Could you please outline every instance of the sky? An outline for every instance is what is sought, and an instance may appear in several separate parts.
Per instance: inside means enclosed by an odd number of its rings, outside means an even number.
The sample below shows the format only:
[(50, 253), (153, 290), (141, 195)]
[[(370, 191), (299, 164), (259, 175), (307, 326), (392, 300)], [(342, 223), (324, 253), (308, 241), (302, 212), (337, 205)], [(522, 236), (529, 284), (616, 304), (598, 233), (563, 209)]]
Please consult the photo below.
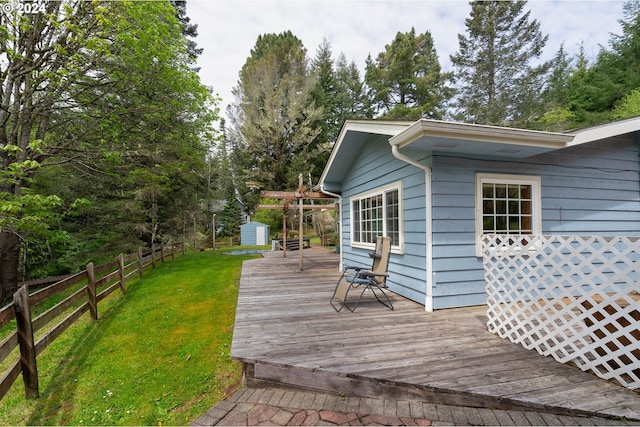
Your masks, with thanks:
[[(449, 56), (458, 51), (458, 34), (465, 34), (465, 19), (469, 17), (471, 8), (467, 0), (187, 0), (187, 14), (192, 22), (198, 25), (197, 45), (204, 50), (198, 61), (201, 80), (223, 99), (220, 105), (223, 115), (227, 105), (233, 103), (232, 89), (238, 83), (238, 75), (259, 35), (271, 33), (279, 34), (288, 30), (301, 40), (311, 60), (324, 39), (328, 40), (335, 60), (342, 52), (349, 62), (354, 61), (364, 75), (365, 60), (369, 54), (374, 58), (393, 40), (398, 32), (406, 33), (413, 27), (417, 33), (431, 32), (443, 71), (452, 71)], [(622, 34), (619, 22), (622, 17), (623, 0), (530, 0), (526, 7), (531, 13), (531, 19), (539, 20), (542, 33), (549, 36), (543, 59), (551, 59), (563, 42), (565, 49), (570, 54), (577, 53), (582, 43), (588, 58), (594, 59), (601, 46), (608, 47), (611, 34)]]

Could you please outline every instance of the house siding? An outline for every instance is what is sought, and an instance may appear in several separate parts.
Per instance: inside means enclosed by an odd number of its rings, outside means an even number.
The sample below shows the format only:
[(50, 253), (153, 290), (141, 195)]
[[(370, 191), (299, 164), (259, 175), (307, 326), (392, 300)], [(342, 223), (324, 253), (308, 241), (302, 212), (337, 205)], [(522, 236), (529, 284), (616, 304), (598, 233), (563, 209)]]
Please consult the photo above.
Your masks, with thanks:
[(402, 182), (404, 245), (402, 254), (392, 253), (390, 259), (388, 285), (392, 291), (424, 305), (426, 292), (426, 239), (425, 180), (424, 171), (393, 158), (387, 137), (375, 135), (366, 144), (366, 150), (362, 150), (355, 160), (344, 181), (342, 189), (342, 204), (341, 208), (343, 261), (345, 265), (371, 265), (368, 250), (351, 247), (350, 197), (396, 182)]
[(622, 235), (640, 236), (640, 196), (638, 148), (633, 137), (629, 135), (569, 148), (517, 162), (488, 160), (434, 155), (432, 175), (433, 255), (433, 309), (485, 304), (485, 288), (482, 259), (475, 256), (475, 173), (492, 173), (541, 176), (542, 234)]

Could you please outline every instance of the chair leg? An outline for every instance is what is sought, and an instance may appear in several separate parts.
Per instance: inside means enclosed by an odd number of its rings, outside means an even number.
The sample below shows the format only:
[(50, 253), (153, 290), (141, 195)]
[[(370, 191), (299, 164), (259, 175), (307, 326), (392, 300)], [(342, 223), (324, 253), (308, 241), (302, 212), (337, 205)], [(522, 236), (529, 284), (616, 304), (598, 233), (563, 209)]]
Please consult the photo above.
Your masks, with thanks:
[[(345, 307), (352, 312), (354, 312), (357, 305), (352, 308), (348, 305), (346, 301), (348, 293), (352, 285), (345, 277), (345, 274), (343, 273), (338, 282), (335, 289), (332, 297), (330, 301), (331, 306), (337, 311), (335, 312), (339, 312)], [(338, 307), (334, 302), (334, 298), (341, 302)]]
[[(394, 310), (393, 306), (391, 302), (386, 294), (383, 289), (377, 286), (370, 286), (372, 292), (376, 298), (380, 303), (384, 305), (388, 308), (393, 311)], [(374, 288), (377, 288), (385, 298), (386, 302), (380, 299), (376, 293)]]

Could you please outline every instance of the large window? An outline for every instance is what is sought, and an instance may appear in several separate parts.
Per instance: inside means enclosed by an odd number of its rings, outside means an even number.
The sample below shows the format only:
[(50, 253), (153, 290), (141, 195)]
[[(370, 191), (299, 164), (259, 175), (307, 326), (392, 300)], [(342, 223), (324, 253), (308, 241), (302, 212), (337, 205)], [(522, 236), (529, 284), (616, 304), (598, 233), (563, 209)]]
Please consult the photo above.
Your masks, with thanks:
[(480, 235), (485, 234), (513, 234), (517, 235), (530, 234), (539, 234), (541, 229), (540, 184), (540, 178), (527, 176), (488, 174), (476, 174), (476, 254), (481, 257), (481, 248)]
[(352, 239), (352, 245), (357, 247), (370, 248), (374, 247), (377, 236), (387, 236), (391, 238), (392, 248), (397, 250), (401, 249), (402, 232), (401, 227), (401, 186), (399, 182), (376, 190), (351, 197)]

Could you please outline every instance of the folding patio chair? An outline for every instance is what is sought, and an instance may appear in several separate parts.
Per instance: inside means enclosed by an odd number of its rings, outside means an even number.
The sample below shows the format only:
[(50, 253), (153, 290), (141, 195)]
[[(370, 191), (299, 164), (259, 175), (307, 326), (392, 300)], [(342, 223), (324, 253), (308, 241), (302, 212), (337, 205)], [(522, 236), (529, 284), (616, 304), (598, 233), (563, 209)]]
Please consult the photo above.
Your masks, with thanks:
[[(393, 311), (393, 306), (384, 290), (387, 289), (386, 280), (388, 276), (388, 266), (389, 262), (391, 245), (390, 237), (377, 236), (375, 251), (368, 255), (374, 259), (370, 270), (365, 267), (351, 266), (346, 266), (337, 284), (330, 302), (333, 308), (338, 312), (345, 307), (353, 313), (359, 304), (366, 290), (371, 290), (378, 301)], [(353, 306), (347, 305), (347, 298), (350, 290), (360, 288), (361, 286), (362, 290)], [(381, 297), (379, 297), (376, 291), (380, 291)], [(334, 304), (334, 300), (338, 301)]]

